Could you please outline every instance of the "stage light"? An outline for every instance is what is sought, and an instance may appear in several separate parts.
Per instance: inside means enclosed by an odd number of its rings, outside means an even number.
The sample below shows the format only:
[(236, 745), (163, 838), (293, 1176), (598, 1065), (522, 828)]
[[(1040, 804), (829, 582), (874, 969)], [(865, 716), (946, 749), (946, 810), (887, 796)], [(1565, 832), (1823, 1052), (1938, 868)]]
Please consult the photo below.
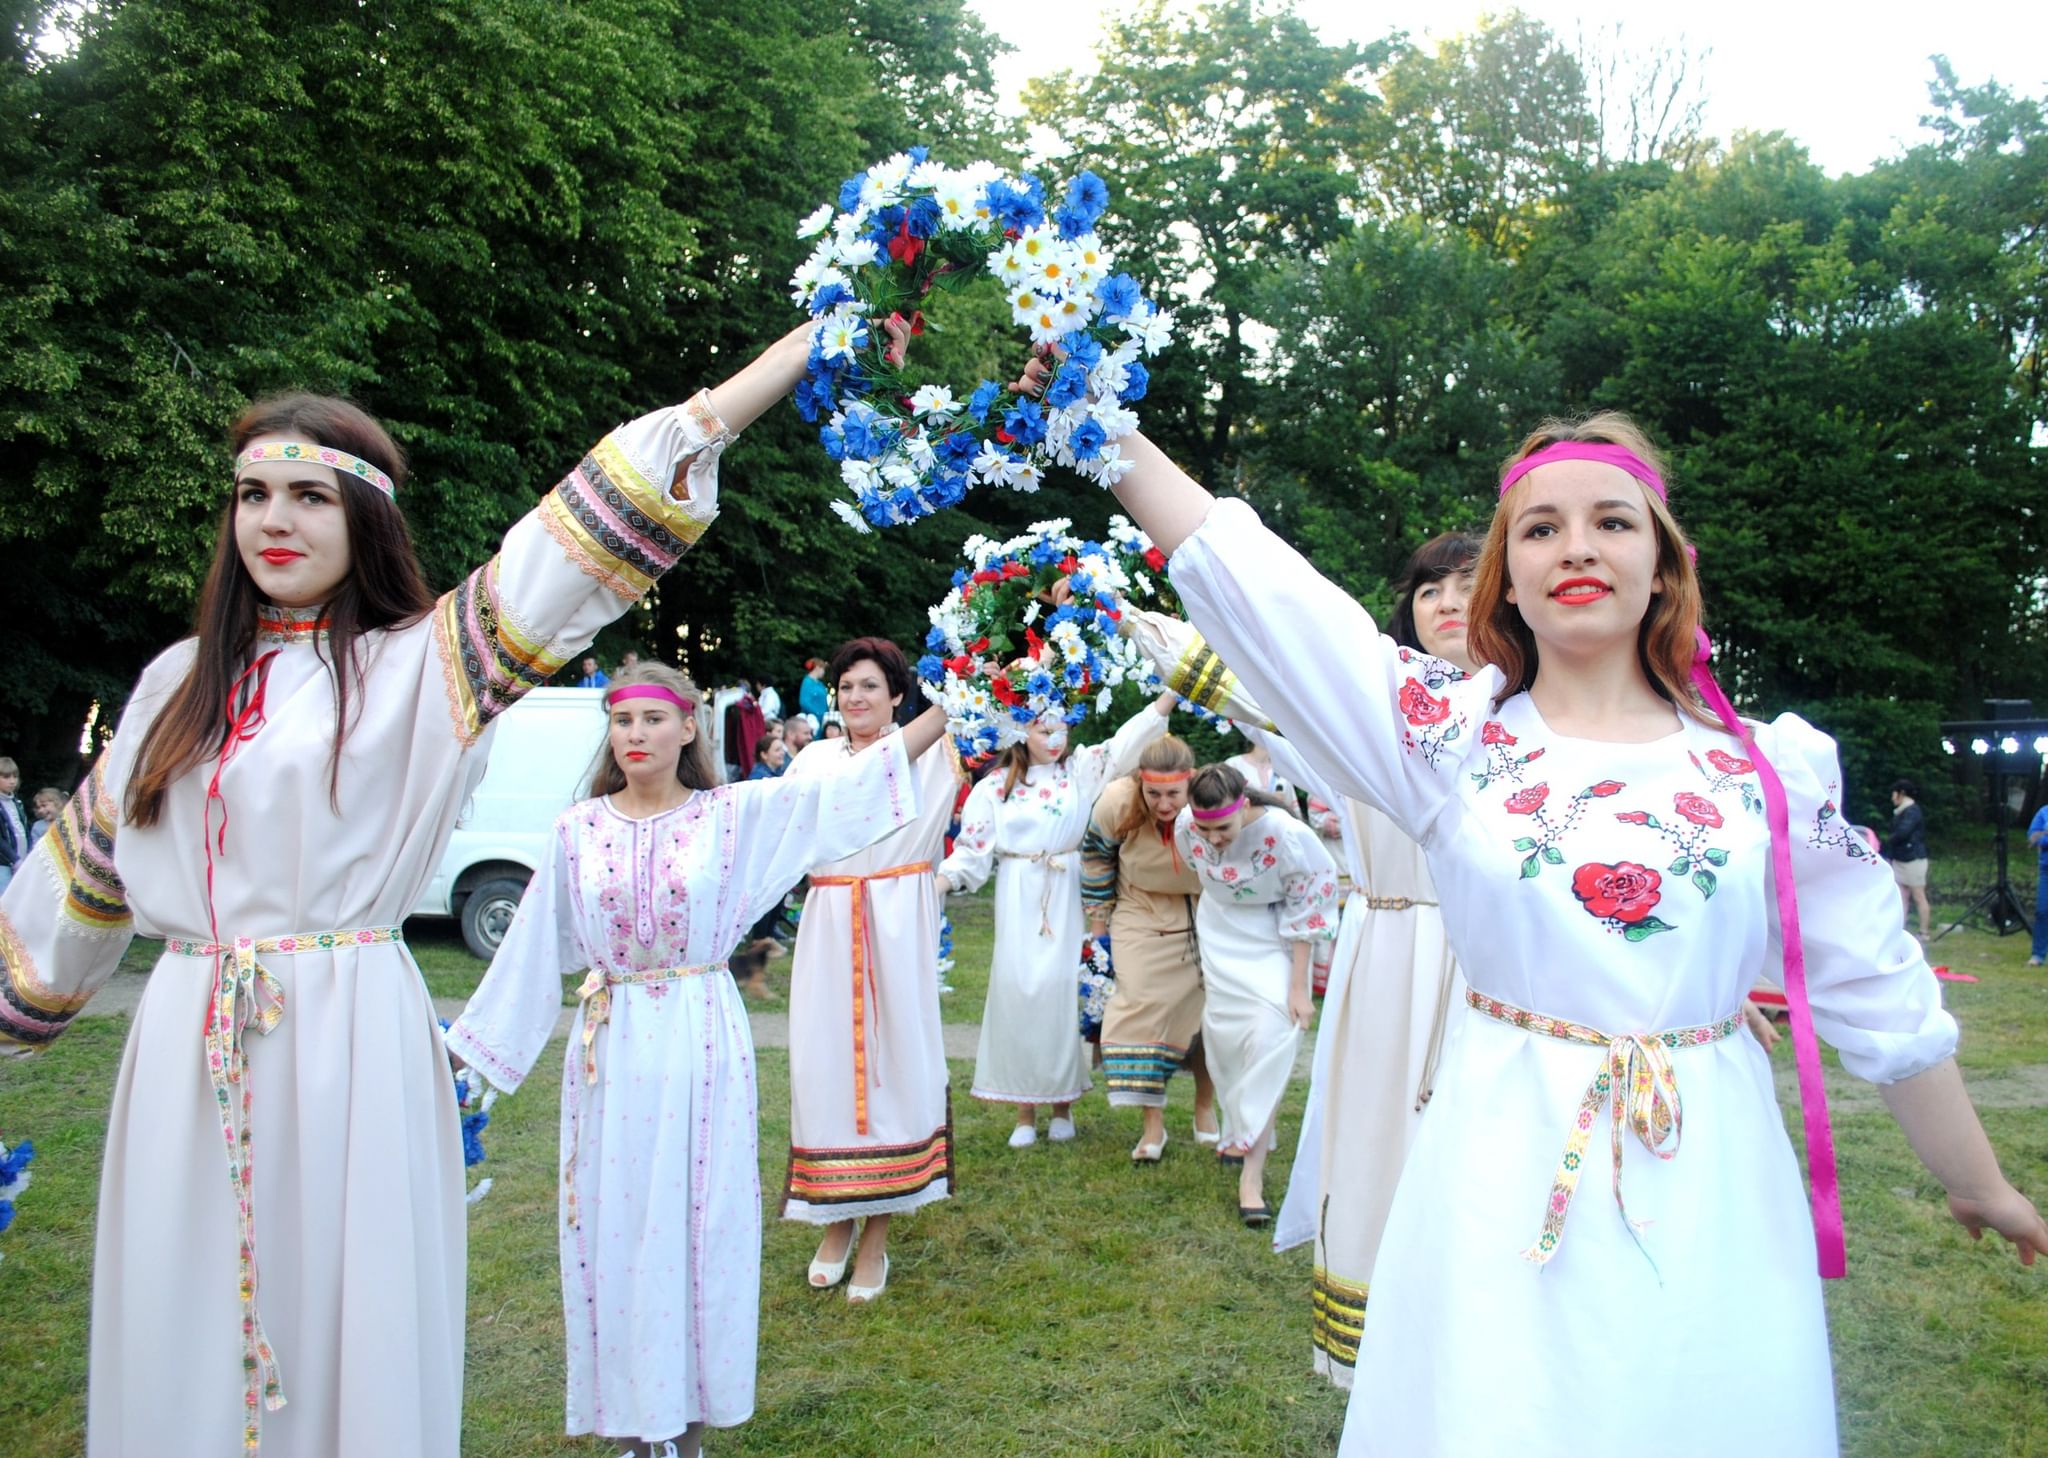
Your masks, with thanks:
[(2048, 756), (2048, 735), (2043, 735), (2033, 740), (2033, 749), (2036, 754)]
[(2017, 754), (2019, 750), (2019, 741), (2015, 737), (2008, 735), (2001, 739), (1999, 746), (2002, 753), (2009, 755)]
[(1980, 736), (1972, 739), (1970, 747), (1973, 753), (1980, 756), (1988, 754), (1991, 747), (1988, 741)]
[(1951, 756), (1955, 755), (1957, 751), (1955, 743), (1952, 738), (1944, 737), (1941, 742), (1942, 747), (1944, 752)]

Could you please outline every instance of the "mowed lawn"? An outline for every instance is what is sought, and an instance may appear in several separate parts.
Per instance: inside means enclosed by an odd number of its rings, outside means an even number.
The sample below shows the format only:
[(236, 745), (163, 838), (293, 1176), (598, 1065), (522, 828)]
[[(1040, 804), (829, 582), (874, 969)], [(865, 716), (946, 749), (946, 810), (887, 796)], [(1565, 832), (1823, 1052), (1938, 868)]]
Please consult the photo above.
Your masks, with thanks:
[[(762, 1185), (768, 1202), (757, 1418), (709, 1443), (712, 1455), (1327, 1455), (1336, 1449), (1344, 1402), (1308, 1372), (1308, 1251), (1279, 1256), (1234, 1220), (1234, 1182), (1189, 1140), (1189, 1087), (1177, 1080), (1165, 1164), (1137, 1171), (1127, 1162), (1137, 1120), (1087, 1100), (1074, 1146), (1007, 1150), (1009, 1115), (966, 1098), (971, 1067), (953, 1065), (961, 1196), (900, 1223), (888, 1294), (867, 1311), (803, 1284), (813, 1232), (772, 1219), (787, 1130), (787, 1056), (762, 1051)], [(1836, 1123), (1850, 1233), (1851, 1276), (1828, 1290), (1846, 1452), (1857, 1458), (2048, 1454), (2048, 1266), (2025, 1272), (2001, 1245), (1972, 1246), (1886, 1116), (1844, 1084)], [(88, 1017), (38, 1059), (0, 1062), (0, 1123), (37, 1143), (36, 1181), (0, 1248), (0, 1458), (81, 1452), (93, 1210), (105, 1117), (127, 1021)], [(466, 1458), (612, 1455), (619, 1445), (561, 1437), (561, 1319), (555, 1257), (556, 1082), (551, 1070), (498, 1106), (487, 1139), (494, 1190), (471, 1214)], [(2048, 1199), (2048, 978), (2023, 967), (2025, 943), (1965, 931), (1941, 942), (1935, 959), (1983, 980), (1946, 989), (1964, 1029), (1963, 1060), (1989, 1104), (1985, 1119), (2015, 1181)], [(954, 902), (960, 960), (946, 1016), (968, 1022), (980, 1014), (990, 940), (985, 898)], [(458, 997), (477, 977), (474, 959), (424, 930), (414, 938), (437, 993)], [(1598, 1362), (1656, 1361), (1656, 1341), (1627, 1321)], [(1281, 1189), (1304, 1088), (1296, 1084), (1282, 1119), (1289, 1149), (1273, 1161), (1272, 1192)], [(1445, 1380), (1483, 1387), (1483, 1374), (1446, 1373)], [(788, 963), (773, 964), (779, 1009)]]

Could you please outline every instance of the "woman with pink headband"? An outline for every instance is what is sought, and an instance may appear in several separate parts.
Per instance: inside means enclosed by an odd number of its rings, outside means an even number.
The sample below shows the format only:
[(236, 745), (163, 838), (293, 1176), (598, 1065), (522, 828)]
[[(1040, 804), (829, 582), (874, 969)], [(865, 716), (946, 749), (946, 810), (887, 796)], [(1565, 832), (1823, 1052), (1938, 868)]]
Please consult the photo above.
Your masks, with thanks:
[(516, 1091), (556, 1028), (565, 975), (582, 978), (563, 1071), (559, 1245), (568, 1354), (567, 1433), (637, 1439), (629, 1454), (687, 1458), (699, 1451), (703, 1428), (735, 1426), (753, 1413), (760, 1278), (761, 1222), (753, 1052), (746, 1013), (726, 961), (762, 909), (777, 903), (817, 857), (849, 856), (915, 820), (920, 810), (912, 761), (944, 732), (937, 710), (820, 776), (719, 784), (698, 720), (699, 691), (675, 669), (648, 663), (620, 673), (606, 692), (607, 735), (593, 766), (587, 798), (560, 816), (541, 865), (489, 973), (448, 1036), (449, 1048), (506, 1092)]
[[(1163, 550), (1192, 621), (1331, 787), (1381, 807), (1428, 851), (1451, 941), (1471, 982), (1463, 1019), (1395, 1197), (1375, 1268), (1342, 1453), (1421, 1456), (1637, 1448), (1651, 1432), (1660, 1453), (1716, 1456), (1755, 1447), (1805, 1456), (1839, 1451), (1819, 1277), (1842, 1271), (1842, 1225), (1812, 1034), (1824, 1030), (1848, 1071), (1875, 1082), (1961, 1223), (2004, 1234), (2028, 1263), (2048, 1242), (2039, 1212), (2004, 1179), (1952, 1061), (1957, 1033), (1918, 945), (1898, 928), (1890, 876), (1845, 827), (1833, 743), (1792, 715), (1764, 725), (1737, 720), (1705, 668), (1698, 579), (1652, 447), (1623, 416), (1544, 425), (1514, 453), (1478, 565), (1468, 637), (1479, 674), (1440, 686), (1238, 499), (1219, 502), (1142, 437), (1127, 438), (1120, 500)], [(1799, 1057), (1815, 1188), (1811, 1226), (1764, 1055), (1742, 1027), (1743, 996), (1781, 961)]]
[(1238, 1201), (1240, 1217), (1248, 1227), (1263, 1226), (1272, 1218), (1263, 1194), (1263, 1170), (1275, 1140), (1277, 1109), (1291, 1074), (1301, 1034), (1315, 1017), (1309, 979), (1312, 950), (1337, 935), (1337, 870), (1318, 833), (1290, 814), (1277, 796), (1250, 787), (1239, 770), (1225, 763), (1197, 770), (1175, 825), (1175, 841), (1202, 886), (1195, 920), (1204, 987), (1201, 1029), (1204, 1052), (1216, 1089), (1221, 1125), (1220, 1156), (1240, 1165)]
[(86, 1431), (91, 1458), (240, 1451), (289, 1458), (393, 1453), (454, 1458), (460, 1443), (466, 1248), (462, 1143), (451, 1081), (431, 1002), (399, 930), (434, 871), (465, 799), (483, 775), (497, 715), (564, 665), (683, 555), (716, 515), (717, 460), (734, 433), (787, 393), (803, 370), (808, 330), (798, 329), (722, 385), (613, 430), (507, 533), (499, 551), (439, 599), (424, 587), (400, 506), (406, 462), (381, 425), (347, 401), (301, 394), (256, 402), (233, 425), (213, 563), (200, 596), (193, 633), (145, 669), (108, 750), (0, 905), (0, 1046), (42, 1046), (60, 1034), (141, 932), (167, 941), (131, 1030), (109, 1122), (98, 1218)]

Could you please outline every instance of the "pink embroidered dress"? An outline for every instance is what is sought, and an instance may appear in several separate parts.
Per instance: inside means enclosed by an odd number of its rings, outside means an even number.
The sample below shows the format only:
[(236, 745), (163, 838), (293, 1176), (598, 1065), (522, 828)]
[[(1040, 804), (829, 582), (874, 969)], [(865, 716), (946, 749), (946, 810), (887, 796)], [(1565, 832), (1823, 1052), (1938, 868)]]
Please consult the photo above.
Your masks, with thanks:
[[(1427, 852), (1451, 944), (1472, 985), (1380, 1240), (1342, 1449), (1347, 1458), (1636, 1450), (1705, 1458), (1764, 1449), (1804, 1457), (1838, 1452), (1832, 1382), (1811, 1219), (1765, 1057), (1740, 1023), (1742, 996), (1779, 965), (1766, 830), (1751, 764), (1731, 736), (1674, 711), (1670, 733), (1646, 744), (1595, 742), (1552, 733), (1524, 693), (1494, 708), (1498, 671), (1453, 683), (1440, 665), (1382, 638), (1363, 610), (1264, 527), (1245, 503), (1223, 501), (1173, 557), (1172, 579), (1196, 625), (1331, 788), (1380, 807)], [(1840, 774), (1832, 741), (1789, 714), (1756, 730), (1789, 795), (1814, 1023), (1853, 1074), (1882, 1083), (1915, 1075), (1952, 1054), (1957, 1035), (1918, 945), (1901, 930), (1891, 878), (1838, 813)], [(1610, 1080), (1625, 1100), (1628, 1122), (1611, 1126)]]
[(1317, 944), (1335, 939), (1338, 928), (1336, 866), (1318, 833), (1284, 811), (1265, 807), (1220, 853), (1195, 833), (1191, 807), (1183, 807), (1175, 823), (1176, 843), (1202, 884), (1195, 922), (1204, 982), (1202, 1029), (1204, 1056), (1215, 1084), (1223, 1148), (1246, 1145), (1259, 1138), (1278, 1106), (1292, 1071), (1301, 1033), (1289, 1014), (1293, 942)]
[(749, 926), (803, 875), (816, 854), (851, 854), (914, 820), (918, 794), (901, 739), (891, 736), (821, 777), (744, 782), (697, 793), (671, 812), (633, 821), (602, 797), (576, 804), (558, 820), (548, 853), (484, 982), (450, 1032), (448, 1045), (507, 1092), (516, 1090), (554, 1032), (565, 976), (584, 977), (562, 1075), (559, 1243), (568, 1357), (567, 1432), (660, 1441), (699, 1421), (725, 1428), (753, 1413), (760, 1278), (761, 1212), (753, 1051), (745, 1009), (724, 962)]
[(265, 614), (228, 753), (173, 782), (156, 826), (123, 825), (121, 805), (138, 745), (195, 652), (188, 640), (146, 668), (107, 751), (0, 902), (0, 1037), (34, 1046), (54, 1039), (113, 970), (134, 933), (170, 938), (135, 1014), (109, 1119), (96, 1244), (87, 1443), (92, 1458), (261, 1452), (268, 1458), (457, 1455), (461, 1420), (465, 1252), (462, 1147), (450, 1076), (430, 998), (396, 929), (433, 872), (465, 798), (484, 773), (495, 716), (571, 658), (694, 543), (715, 512), (716, 459), (728, 436), (703, 395), (615, 430), (422, 622), (371, 635), (335, 797), (329, 779), (336, 710), (316, 613)]
[(962, 809), (959, 833), (941, 874), (953, 891), (974, 891), (995, 875), (995, 943), (972, 1090), (974, 1097), (988, 1101), (1050, 1105), (1074, 1101), (1091, 1088), (1089, 1049), (1079, 1032), (1077, 982), (1085, 926), (1081, 896), (1081, 845), (1096, 800), (1110, 781), (1133, 770), (1146, 746), (1166, 735), (1167, 718), (1148, 705), (1102, 743), (1076, 749), (1059, 762), (1029, 766), (1007, 798), (1001, 795), (1008, 773), (998, 766), (975, 785)]

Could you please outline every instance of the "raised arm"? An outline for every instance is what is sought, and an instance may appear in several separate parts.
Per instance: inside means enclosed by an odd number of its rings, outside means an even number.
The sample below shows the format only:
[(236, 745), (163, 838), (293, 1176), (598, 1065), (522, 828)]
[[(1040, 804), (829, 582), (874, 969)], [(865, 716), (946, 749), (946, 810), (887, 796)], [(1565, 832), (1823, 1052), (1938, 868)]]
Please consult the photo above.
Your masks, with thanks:
[(918, 777), (910, 764), (921, 742), (927, 749), (944, 729), (944, 713), (938, 713), (936, 731), (924, 722), (933, 716), (929, 712), (897, 734), (887, 734), (861, 752), (841, 759), (828, 773), (750, 781), (731, 788), (737, 802), (736, 860), (732, 881), (744, 906), (733, 926), (734, 935), (756, 920), (814, 866), (851, 856), (919, 817)]
[(551, 830), (542, 863), (531, 879), (514, 918), (480, 985), (447, 1033), (448, 1050), (505, 1093), (516, 1093), (552, 1035), (562, 1006), (563, 978), (587, 970), (591, 961), (578, 933), (567, 840), (575, 831), (559, 821)]

